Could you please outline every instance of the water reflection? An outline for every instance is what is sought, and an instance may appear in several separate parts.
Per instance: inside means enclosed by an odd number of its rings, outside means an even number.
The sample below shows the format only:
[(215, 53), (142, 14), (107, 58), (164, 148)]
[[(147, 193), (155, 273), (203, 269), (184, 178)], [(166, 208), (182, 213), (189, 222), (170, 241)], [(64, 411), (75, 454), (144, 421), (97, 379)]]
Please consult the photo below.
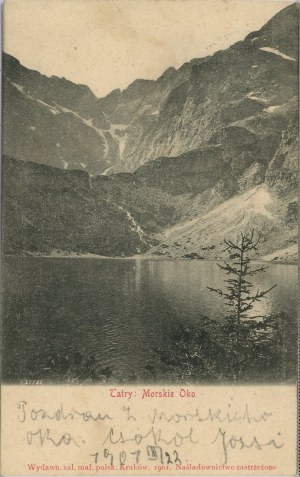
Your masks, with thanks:
[[(14, 380), (26, 379), (30, 373), (40, 375), (43, 369), (48, 376), (58, 379), (60, 363), (51, 361), (52, 357), (64, 352), (68, 359), (73, 359), (77, 352), (87, 361), (93, 356), (98, 373), (108, 369), (117, 378), (140, 372), (141, 368), (158, 365), (156, 347), (167, 342), (172, 328), (178, 323), (197, 323), (202, 315), (220, 321), (226, 312), (222, 298), (208, 291), (207, 286), (218, 288), (223, 286), (224, 275), (214, 262), (194, 261), (147, 260), (137, 259), (124, 260), (58, 259), (28, 258), (7, 258), (4, 269), (4, 295), (3, 324), (4, 340), (3, 367), (5, 379)], [(253, 315), (284, 311), (289, 314), (290, 320), (296, 320), (297, 310), (297, 267), (290, 265), (271, 264), (268, 271), (255, 277), (255, 285), (261, 289), (268, 289), (276, 282), (277, 286), (253, 311)]]

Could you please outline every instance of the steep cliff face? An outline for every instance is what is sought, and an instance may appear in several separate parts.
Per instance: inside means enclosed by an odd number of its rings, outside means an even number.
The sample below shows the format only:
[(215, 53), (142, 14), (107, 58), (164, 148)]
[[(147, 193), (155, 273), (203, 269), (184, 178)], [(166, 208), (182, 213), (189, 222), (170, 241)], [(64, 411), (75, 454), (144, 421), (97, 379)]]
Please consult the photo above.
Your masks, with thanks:
[[(218, 258), (223, 257), (224, 239), (228, 237), (235, 239), (243, 232), (254, 229), (261, 234), (260, 255), (264, 256), (274, 252), (272, 259), (294, 259), (297, 255), (297, 221), (298, 199), (297, 183), (298, 171), (298, 123), (296, 115), (283, 131), (281, 140), (270, 161), (266, 163), (247, 161), (243, 162), (239, 161), (237, 169), (231, 149), (217, 148), (217, 152), (222, 154), (223, 161), (221, 165), (215, 159), (216, 152), (214, 147), (207, 151), (195, 151), (178, 158), (166, 158), (150, 162), (138, 170), (133, 174), (152, 184), (185, 198), (178, 206), (180, 213), (176, 224), (164, 227), (163, 231), (154, 235), (160, 243), (151, 249), (152, 254), (170, 257), (205, 258)], [(205, 174), (202, 169), (204, 162), (202, 156), (203, 153), (211, 166), (205, 168)], [(183, 162), (186, 167), (180, 166)]]
[(3, 140), (3, 149), (5, 154), (22, 160), (48, 164), (59, 168), (84, 170), (93, 175), (104, 173), (121, 162), (128, 139), (127, 128), (133, 117), (143, 115), (157, 106), (174, 86), (188, 75), (189, 65), (183, 67), (180, 75), (171, 68), (157, 81), (137, 80), (123, 92), (116, 90), (103, 99), (96, 98), (87, 86), (74, 84), (66, 79), (54, 77), (49, 78), (36, 71), (30, 70), (21, 65), (19, 61), (4, 52), (3, 57), (3, 115), (4, 119)]
[(298, 92), (298, 19), (297, 6), (293, 5), (280, 12), (258, 32), (253, 33), (227, 50), (218, 52), (211, 57), (204, 58), (185, 65), (177, 71), (168, 71), (168, 77), (172, 75), (171, 88), (169, 81), (160, 79), (155, 82), (135, 82), (126, 90), (119, 94), (114, 108), (109, 115), (110, 120), (122, 124), (122, 162), (115, 167), (125, 170), (134, 170), (142, 164), (161, 156), (177, 156), (188, 151), (200, 148), (208, 142), (227, 142), (238, 146), (264, 142), (263, 156), (270, 156), (274, 151), (274, 141), (278, 143), (282, 129), (286, 126), (285, 118), (275, 117), (272, 113), (277, 106), (289, 105)]
[(3, 163), (3, 247), (4, 253), (12, 254), (17, 253), (41, 253), (45, 254), (57, 252), (89, 253), (112, 256), (125, 256), (143, 252), (150, 247), (140, 235), (126, 211), (115, 203), (109, 202), (102, 193), (95, 194), (88, 174), (80, 171), (64, 171), (48, 166), (14, 160), (10, 158), (4, 158)]
[(292, 5), (281, 11), (259, 31), (251, 34), (225, 51), (220, 51), (209, 57), (193, 60), (177, 70), (170, 68), (156, 81), (136, 80), (125, 91), (115, 90), (104, 98), (98, 100), (86, 86), (74, 84), (67, 80), (54, 77), (49, 78), (25, 68), (15, 59), (4, 54), (3, 67), (4, 153), (20, 159), (31, 160), (63, 168), (84, 170), (93, 174), (110, 173), (120, 171), (133, 171), (146, 162), (163, 156), (172, 157), (203, 147), (208, 143), (229, 144), (236, 147), (257, 145), (260, 150), (258, 161), (267, 161), (278, 145), (282, 131), (286, 126), (291, 109), (295, 108), (295, 98), (298, 92), (298, 16), (297, 5)]
[(23, 160), (47, 164), (64, 169), (74, 169), (85, 170), (92, 174), (99, 174), (116, 160), (115, 151), (118, 147), (116, 142), (109, 132), (109, 124), (99, 106), (98, 100), (92, 93), (87, 86), (76, 85), (64, 79), (54, 77), (48, 78), (35, 71), (29, 70), (20, 65), (19, 61), (9, 55), (3, 54), (3, 150), (5, 154)]
[(265, 255), (295, 248), (297, 240), (298, 74), (298, 8), (294, 4), (279, 13), (258, 32), (254, 32), (227, 50), (206, 58), (193, 60), (177, 70), (170, 68), (156, 81), (137, 80), (124, 91), (117, 90), (98, 100), (87, 87), (73, 84), (64, 79), (46, 77), (22, 67), (18, 61), (4, 54), (3, 101), (3, 151), (9, 156), (4, 160), (3, 171), (4, 206), (3, 212), (5, 252), (14, 253), (66, 251), (107, 255), (128, 256), (145, 252), (172, 257), (216, 258), (222, 256), (223, 240), (253, 228), (262, 234), (261, 253)]
[[(84, 171), (66, 171), (40, 164), (20, 161), (4, 155), (2, 163), (3, 206), (2, 211), (3, 235), (3, 252), (9, 254), (40, 253), (44, 254), (59, 253), (89, 253), (107, 256), (130, 256), (146, 252), (157, 242), (152, 233), (162, 230), (165, 226), (175, 224), (179, 217), (179, 209), (175, 208), (173, 196), (140, 181), (131, 174), (120, 174), (112, 177), (100, 176), (92, 178)], [(174, 201), (180, 202), (180, 198)]]
[(217, 161), (221, 149), (213, 145), (204, 151), (196, 151), (177, 158), (163, 158), (146, 164), (133, 173), (121, 173), (110, 176), (98, 176), (91, 178), (87, 173), (79, 171), (65, 171), (47, 166), (5, 157), (3, 163), (3, 248), (5, 253), (90, 253), (109, 256), (128, 256), (145, 253), (175, 258), (219, 258), (223, 256), (223, 239), (230, 237), (234, 239), (242, 232), (254, 229), (261, 234), (260, 255), (272, 254), (271, 258), (295, 259), (297, 252), (297, 167), (298, 147), (297, 118), (293, 118), (283, 134), (281, 141), (271, 161), (263, 168), (257, 163), (251, 164), (242, 175), (232, 164), (231, 149), (222, 148), (223, 166), (219, 167)]
[(265, 180), (267, 185), (275, 191), (278, 196), (283, 197), (290, 194), (290, 192), (296, 190), (298, 182), (298, 157), (299, 143), (298, 145), (299, 132), (298, 115), (294, 114), (290, 120), (287, 129), (283, 131), (280, 143), (271, 161), (270, 161), (266, 170)]

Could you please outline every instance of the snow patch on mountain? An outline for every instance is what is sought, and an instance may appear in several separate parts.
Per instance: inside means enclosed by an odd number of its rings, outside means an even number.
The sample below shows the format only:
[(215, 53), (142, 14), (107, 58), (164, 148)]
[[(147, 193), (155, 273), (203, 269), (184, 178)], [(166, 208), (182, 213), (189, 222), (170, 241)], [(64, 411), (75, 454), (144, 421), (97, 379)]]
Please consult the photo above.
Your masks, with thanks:
[(296, 59), (283, 53), (280, 51), (279, 50), (268, 47), (261, 47), (260, 50), (272, 53), (283, 58), (284, 59), (292, 61), (296, 61)]
[(260, 103), (266, 103), (267, 101), (268, 100), (262, 97), (256, 95), (260, 93), (259, 92), (255, 92), (253, 91), (249, 93), (245, 96), (249, 99), (256, 101)]
[(113, 170), (113, 166), (111, 166), (107, 168), (101, 173), (102, 174), (100, 175), (107, 176), (110, 171)]
[(14, 82), (12, 82), (8, 80), (19, 92), (24, 93), (24, 87)]
[(281, 105), (272, 105), (274, 106), (270, 106), (264, 109), (264, 111), (269, 112), (267, 113), (272, 113), (277, 111), (281, 109)]
[[(34, 100), (36, 101), (40, 104), (46, 107), (51, 113), (57, 115), (55, 114), (59, 114), (59, 112), (56, 108), (41, 100), (39, 99)], [(35, 98), (30, 98), (33, 99)]]
[(112, 136), (119, 146), (120, 159), (123, 159), (124, 149), (125, 151), (126, 142), (128, 134), (126, 133), (125, 132), (122, 136), (115, 133), (118, 130), (122, 131), (128, 128), (128, 125), (122, 124), (111, 124), (109, 131), (111, 135)]
[(16, 83), (11, 81), (8, 78), (9, 83), (14, 86), (17, 90), (27, 98), (35, 102), (36, 102), (45, 107), (53, 114), (59, 114), (59, 112), (56, 108), (45, 102), (39, 99), (37, 99), (32, 96), (28, 93), (25, 93), (24, 88), (24, 87)]

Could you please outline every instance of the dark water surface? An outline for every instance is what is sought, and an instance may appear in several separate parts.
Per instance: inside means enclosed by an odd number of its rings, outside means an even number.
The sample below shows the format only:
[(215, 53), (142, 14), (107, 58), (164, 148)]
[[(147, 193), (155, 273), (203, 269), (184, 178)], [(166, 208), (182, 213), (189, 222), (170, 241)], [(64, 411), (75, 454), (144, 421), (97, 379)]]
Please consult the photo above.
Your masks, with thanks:
[[(3, 278), (4, 297), (3, 304), (3, 374), (6, 381), (19, 382), (30, 378), (59, 381), (65, 381), (64, 364), (59, 356), (72, 356), (79, 361), (84, 359), (87, 364), (92, 360), (94, 368), (101, 374), (103, 369), (109, 369), (112, 377), (118, 379), (140, 371), (146, 365), (154, 366), (158, 358), (154, 348), (166, 343), (169, 338), (171, 329), (178, 323), (198, 325), (199, 316), (204, 315), (219, 321), (226, 313), (222, 299), (207, 290), (207, 286), (223, 288), (223, 275), (216, 263), (207, 261), (180, 260), (57, 258), (10, 257), (5, 259)], [(290, 320), (296, 320), (297, 310), (297, 267), (293, 265), (271, 264), (267, 271), (253, 279), (262, 290), (278, 284), (253, 312), (257, 315), (283, 311), (287, 313)]]

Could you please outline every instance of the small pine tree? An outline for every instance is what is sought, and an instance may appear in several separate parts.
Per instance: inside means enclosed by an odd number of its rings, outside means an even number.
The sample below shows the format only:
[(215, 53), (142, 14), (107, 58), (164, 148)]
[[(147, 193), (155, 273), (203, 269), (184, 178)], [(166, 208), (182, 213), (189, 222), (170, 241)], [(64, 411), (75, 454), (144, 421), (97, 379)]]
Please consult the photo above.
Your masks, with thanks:
[(210, 291), (217, 293), (225, 298), (226, 304), (233, 313), (234, 321), (239, 329), (241, 326), (241, 319), (247, 317), (246, 313), (253, 308), (254, 303), (259, 301), (267, 295), (277, 285), (273, 285), (269, 290), (253, 292), (254, 285), (248, 280), (260, 272), (264, 272), (269, 267), (261, 266), (254, 268), (250, 265), (252, 259), (248, 255), (252, 252), (257, 252), (257, 247), (261, 238), (260, 234), (257, 239), (254, 239), (254, 229), (249, 236), (241, 233), (241, 240), (235, 243), (230, 240), (225, 240), (226, 247), (225, 250), (229, 255), (230, 264), (225, 260), (223, 265), (217, 264), (230, 278), (223, 281), (227, 284), (227, 291), (223, 291), (215, 288), (207, 287)]

